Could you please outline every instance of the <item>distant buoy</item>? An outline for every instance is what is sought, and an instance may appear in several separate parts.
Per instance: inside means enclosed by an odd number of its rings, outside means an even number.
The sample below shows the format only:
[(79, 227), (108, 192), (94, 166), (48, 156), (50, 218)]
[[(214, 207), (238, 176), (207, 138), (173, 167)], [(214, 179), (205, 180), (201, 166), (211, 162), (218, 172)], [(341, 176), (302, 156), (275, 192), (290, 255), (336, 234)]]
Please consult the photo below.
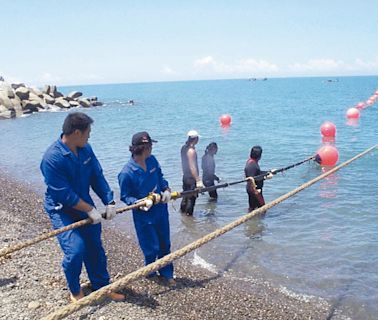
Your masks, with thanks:
[(346, 117), (349, 119), (358, 119), (360, 116), (360, 111), (356, 108), (352, 107), (347, 110)]
[(327, 121), (322, 124), (320, 129), (322, 136), (327, 137), (335, 137), (336, 133), (336, 126), (331, 122)]
[(374, 105), (374, 100), (373, 100), (370, 99), (366, 101), (366, 103), (369, 107), (370, 106)]
[(220, 118), (219, 120), (222, 126), (230, 126), (231, 124), (232, 119), (230, 115), (228, 114), (223, 114)]
[(358, 109), (362, 109), (366, 106), (364, 102), (359, 102), (358, 104), (357, 102), (356, 108)]
[(333, 166), (337, 163), (339, 156), (338, 149), (337, 151), (336, 147), (329, 145), (327, 145), (320, 148), (317, 153), (318, 158), (320, 158), (320, 162), (319, 160), (320, 165), (325, 166)]

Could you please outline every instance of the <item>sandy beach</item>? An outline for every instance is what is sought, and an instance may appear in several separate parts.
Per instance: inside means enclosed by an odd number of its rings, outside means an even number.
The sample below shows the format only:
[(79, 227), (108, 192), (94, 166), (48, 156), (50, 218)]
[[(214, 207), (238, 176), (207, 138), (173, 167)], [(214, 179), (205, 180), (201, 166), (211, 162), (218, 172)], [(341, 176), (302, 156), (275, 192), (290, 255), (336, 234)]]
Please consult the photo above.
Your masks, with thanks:
[[(265, 281), (257, 280), (245, 280), (233, 277), (231, 272), (215, 274), (193, 265), (189, 256), (175, 262), (175, 269), (177, 284), (173, 289), (157, 281), (139, 279), (123, 290), (127, 297), (125, 302), (116, 303), (105, 299), (100, 304), (87, 307), (67, 318), (72, 319), (247, 319), (337, 319), (329, 303), (322, 299), (285, 294)], [(63, 273), (60, 265), (62, 257), (57, 241), (53, 238), (22, 250), (0, 260), (0, 319), (38, 319), (60, 308), (68, 303), (68, 294)], [(49, 220), (43, 209), (43, 198), (31, 190), (30, 186), (20, 184), (2, 172), (0, 178), (0, 248), (23, 241), (50, 230)], [(108, 258), (109, 270), (113, 280), (136, 270), (144, 264), (132, 229), (122, 232), (104, 223), (103, 237)], [(85, 272), (82, 273), (82, 280), (87, 281)], [(85, 292), (89, 293), (90, 289), (86, 287)]]

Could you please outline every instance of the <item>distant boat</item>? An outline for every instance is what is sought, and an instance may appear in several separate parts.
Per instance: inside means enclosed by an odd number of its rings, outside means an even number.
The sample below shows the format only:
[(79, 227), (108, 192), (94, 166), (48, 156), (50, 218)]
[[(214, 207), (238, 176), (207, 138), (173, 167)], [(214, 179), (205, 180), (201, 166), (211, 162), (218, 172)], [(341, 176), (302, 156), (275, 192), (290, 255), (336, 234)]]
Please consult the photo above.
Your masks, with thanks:
[(257, 78), (249, 78), (248, 81), (259, 81), (257, 80), (265, 81), (269, 79), (267, 78), (259, 78), (261, 79)]
[(339, 82), (339, 79), (328, 79), (326, 80), (324, 81), (326, 82)]

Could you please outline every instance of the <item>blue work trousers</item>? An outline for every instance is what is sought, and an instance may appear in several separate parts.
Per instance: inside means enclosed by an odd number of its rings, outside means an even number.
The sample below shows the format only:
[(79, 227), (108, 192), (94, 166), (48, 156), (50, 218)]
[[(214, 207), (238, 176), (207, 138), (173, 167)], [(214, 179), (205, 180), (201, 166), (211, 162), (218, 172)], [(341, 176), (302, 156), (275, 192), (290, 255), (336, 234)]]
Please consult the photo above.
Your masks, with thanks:
[[(145, 258), (145, 265), (152, 263), (170, 253), (170, 249), (171, 245), (170, 240), (170, 232), (168, 211), (165, 204), (159, 204), (151, 208), (149, 212), (137, 211), (133, 212), (134, 223), (139, 243)], [(172, 263), (158, 270), (160, 275), (167, 279), (173, 278), (173, 265)], [(149, 276), (155, 275), (153, 273)]]
[[(101, 239), (101, 224), (89, 224), (76, 229), (65, 232), (57, 235), (58, 240), (64, 254), (62, 264), (63, 270), (65, 274), (69, 289), (73, 295), (77, 295), (80, 291), (80, 276), (83, 262), (84, 262), (93, 291), (109, 284), (110, 278), (107, 269), (107, 260)], [(77, 221), (69, 215), (63, 212), (54, 212), (49, 214), (54, 229), (61, 228)]]

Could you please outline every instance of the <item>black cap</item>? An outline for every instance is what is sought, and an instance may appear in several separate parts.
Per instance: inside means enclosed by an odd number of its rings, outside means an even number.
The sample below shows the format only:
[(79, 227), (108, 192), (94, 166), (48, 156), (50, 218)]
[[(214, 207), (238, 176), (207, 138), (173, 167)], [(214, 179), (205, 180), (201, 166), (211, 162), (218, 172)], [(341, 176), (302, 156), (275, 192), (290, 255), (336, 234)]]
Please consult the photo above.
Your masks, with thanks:
[(156, 140), (151, 139), (151, 138), (147, 132), (139, 132), (135, 134), (134, 134), (132, 138), (132, 145), (134, 146), (141, 145), (146, 143), (150, 143), (157, 142)]

